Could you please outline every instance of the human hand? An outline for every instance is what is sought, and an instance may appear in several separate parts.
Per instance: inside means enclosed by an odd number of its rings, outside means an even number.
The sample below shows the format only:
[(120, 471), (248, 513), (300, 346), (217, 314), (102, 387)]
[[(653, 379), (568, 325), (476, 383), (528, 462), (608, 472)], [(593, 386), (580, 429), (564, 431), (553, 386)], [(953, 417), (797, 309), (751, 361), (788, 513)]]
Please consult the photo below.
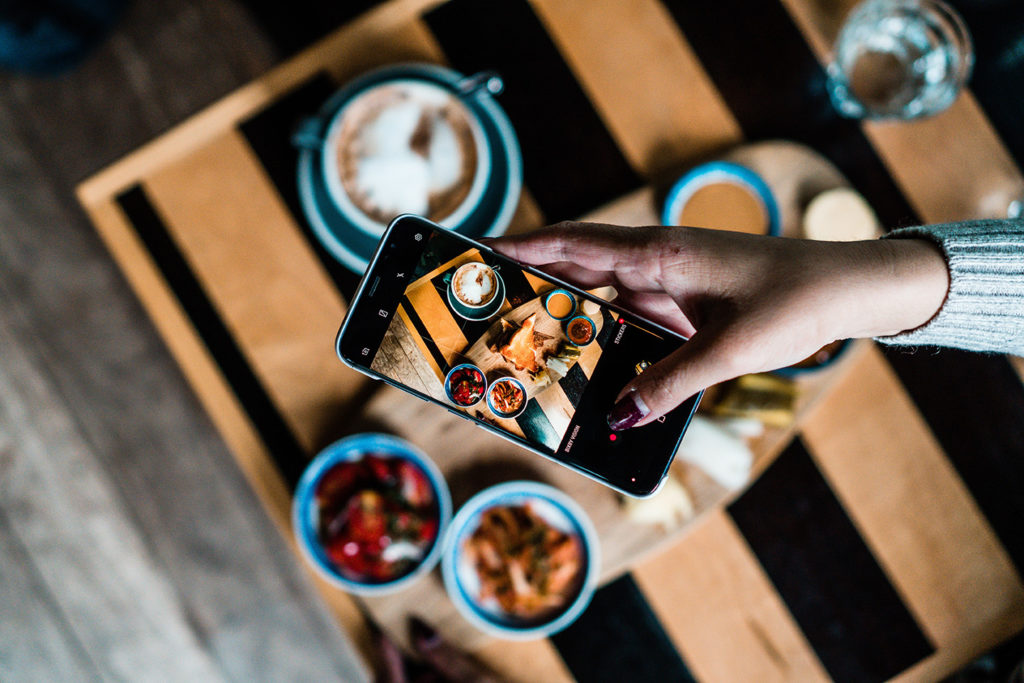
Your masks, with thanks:
[(696, 228), (645, 227), (637, 228), (566, 222), (524, 235), (506, 237), (489, 243), (498, 252), (586, 289), (612, 284), (618, 292), (615, 303), (689, 338), (686, 344), (623, 387), (608, 418), (611, 428), (618, 430), (645, 424), (666, 413), (703, 388), (744, 374), (777, 369), (803, 360), (828, 343), (840, 339), (889, 335), (916, 328), (930, 320), (942, 305), (948, 288), (948, 271), (939, 248), (926, 240), (904, 239), (851, 242), (828, 242), (779, 238)]

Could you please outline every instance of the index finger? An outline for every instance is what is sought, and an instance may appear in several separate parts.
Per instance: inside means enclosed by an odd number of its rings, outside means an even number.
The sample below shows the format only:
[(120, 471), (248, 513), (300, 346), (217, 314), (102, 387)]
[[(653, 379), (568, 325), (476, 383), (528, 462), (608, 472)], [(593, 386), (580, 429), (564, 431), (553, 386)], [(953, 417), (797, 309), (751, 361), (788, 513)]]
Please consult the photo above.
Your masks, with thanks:
[(594, 223), (564, 222), (525, 234), (505, 237), (489, 242), (491, 247), (510, 258), (531, 265), (542, 265), (561, 262), (571, 262), (594, 271), (610, 271), (633, 268), (643, 260), (637, 252), (646, 250), (650, 242), (649, 228), (630, 228)]

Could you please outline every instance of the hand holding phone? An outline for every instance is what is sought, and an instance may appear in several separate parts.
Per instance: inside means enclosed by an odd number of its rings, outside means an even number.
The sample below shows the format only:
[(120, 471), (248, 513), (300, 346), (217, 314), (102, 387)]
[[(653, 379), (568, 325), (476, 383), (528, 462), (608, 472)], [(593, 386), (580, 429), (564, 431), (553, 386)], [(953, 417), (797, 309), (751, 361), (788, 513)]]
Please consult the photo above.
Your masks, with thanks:
[(632, 496), (653, 494), (664, 477), (698, 401), (699, 394), (649, 424), (620, 432), (610, 429), (607, 417), (623, 388), (648, 367), (678, 349), (686, 341), (673, 331), (634, 315), (540, 271), (518, 264), (486, 247), (416, 216), (400, 216), (388, 228), (351, 304), (337, 339), (337, 354), (350, 366), (441, 406), (532, 451), (552, 459)]

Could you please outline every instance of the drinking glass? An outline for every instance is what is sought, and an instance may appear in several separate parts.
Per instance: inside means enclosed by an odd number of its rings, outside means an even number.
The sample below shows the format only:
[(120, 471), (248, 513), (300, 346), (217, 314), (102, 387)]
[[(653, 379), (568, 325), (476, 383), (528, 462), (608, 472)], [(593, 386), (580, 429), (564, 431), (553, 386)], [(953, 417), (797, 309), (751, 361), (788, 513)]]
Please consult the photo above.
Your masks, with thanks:
[(969, 77), (973, 64), (973, 50), (970, 36), (964, 22), (954, 10), (938, 0), (867, 0), (855, 7), (841, 29), (828, 72), (829, 95), (839, 113), (850, 118), (911, 119), (936, 114), (950, 106)]

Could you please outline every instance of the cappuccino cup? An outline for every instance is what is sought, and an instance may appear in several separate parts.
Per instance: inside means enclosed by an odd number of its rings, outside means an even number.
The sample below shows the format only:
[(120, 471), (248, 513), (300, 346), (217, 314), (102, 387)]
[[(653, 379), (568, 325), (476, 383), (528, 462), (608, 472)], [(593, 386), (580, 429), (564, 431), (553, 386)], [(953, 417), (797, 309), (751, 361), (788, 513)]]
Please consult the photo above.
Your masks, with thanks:
[(724, 161), (716, 161), (698, 166), (682, 177), (671, 189), (665, 203), (662, 219), (663, 224), (716, 229), (757, 234), (778, 234), (780, 229), (779, 209), (770, 189), (762, 178), (747, 167)]
[(470, 262), (459, 267), (452, 276), (449, 285), (453, 296), (458, 303), (469, 309), (481, 309), (492, 303), (499, 290), (499, 282), (497, 274), (491, 267), (479, 262)]
[(476, 113), (462, 99), (462, 91), (425, 78), (397, 77), (378, 81), (355, 94), (337, 112), (328, 125), (321, 152), (324, 179), (331, 198), (343, 215), (356, 227), (374, 236), (381, 236), (389, 222), (399, 214), (415, 214), (454, 229), (478, 206), (488, 183), (491, 165), (490, 148)]

